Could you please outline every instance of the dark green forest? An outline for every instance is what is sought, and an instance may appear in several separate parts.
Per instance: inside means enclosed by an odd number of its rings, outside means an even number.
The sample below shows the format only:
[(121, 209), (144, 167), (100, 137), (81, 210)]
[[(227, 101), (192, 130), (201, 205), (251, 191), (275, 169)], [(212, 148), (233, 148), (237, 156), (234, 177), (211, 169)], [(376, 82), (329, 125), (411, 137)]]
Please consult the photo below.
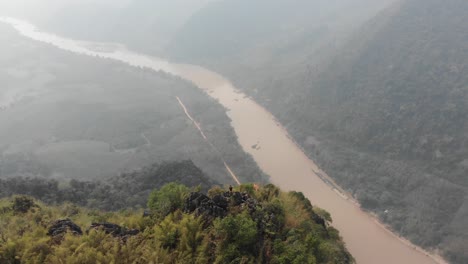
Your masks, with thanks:
[(158, 189), (153, 190), (147, 199), (148, 210), (124, 209), (117, 212), (105, 212), (68, 203), (51, 206), (26, 196), (16, 196), (0, 200), (0, 240), (0, 262), (5, 264), (16, 263), (299, 263), (354, 263), (352, 256), (348, 253), (336, 230), (328, 225), (332, 220), (327, 212), (312, 206), (302, 193), (292, 192), (286, 193), (271, 185), (260, 187), (250, 184), (242, 185), (231, 190), (215, 187), (204, 193), (177, 183), (169, 183)]
[(118, 210), (128, 208), (144, 208), (149, 194), (154, 189), (159, 188), (170, 182), (176, 182), (188, 186), (197, 186), (202, 190), (207, 191), (212, 186), (217, 183), (206, 176), (199, 168), (194, 165), (192, 161), (182, 161), (178, 162), (166, 162), (161, 164), (157, 164), (130, 172), (100, 180), (80, 180), (74, 179), (70, 180), (43, 178), (45, 177), (20, 177), (0, 178), (0, 198), (10, 197), (14, 195), (27, 195), (51, 205), (57, 205), (67, 202), (86, 207), (105, 211)]

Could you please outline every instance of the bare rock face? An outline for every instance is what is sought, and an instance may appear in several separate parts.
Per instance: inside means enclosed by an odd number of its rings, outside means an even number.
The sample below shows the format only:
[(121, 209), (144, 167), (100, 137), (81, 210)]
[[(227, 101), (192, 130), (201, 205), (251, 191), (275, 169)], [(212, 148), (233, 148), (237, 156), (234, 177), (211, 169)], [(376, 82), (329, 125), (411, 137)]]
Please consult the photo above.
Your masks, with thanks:
[(258, 204), (256, 200), (252, 198), (246, 193), (228, 191), (221, 194), (217, 194), (212, 198), (210, 198), (204, 194), (197, 192), (192, 192), (186, 199), (185, 204), (184, 211), (188, 213), (194, 213), (198, 216), (202, 215), (209, 218), (224, 217), (228, 212), (229, 206), (235, 206), (248, 207), (251, 212), (255, 211)]
[(115, 224), (105, 222), (103, 223), (92, 223), (90, 227), (87, 231), (88, 232), (91, 230), (103, 230), (106, 234), (110, 234), (114, 236), (115, 237), (123, 238), (125, 239), (131, 236), (132, 236), (136, 235), (140, 233), (140, 231), (136, 229), (127, 229)]
[(248, 193), (244, 192), (233, 192), (229, 191), (231, 192), (226, 192), (222, 195), (228, 199), (230, 204), (234, 206), (248, 207), (250, 213), (253, 213), (256, 209), (258, 205), (258, 201), (250, 196)]
[(83, 233), (80, 227), (74, 223), (69, 219), (61, 219), (63, 220), (58, 220), (53, 222), (49, 228), (47, 235), (54, 237), (57, 237), (62, 236), (68, 232), (73, 234), (74, 235), (82, 235)]
[(215, 217), (222, 217), (226, 215), (227, 211), (227, 205), (226, 207), (222, 201), (221, 204), (217, 204), (210, 198), (204, 194), (197, 192), (192, 192), (186, 200), (185, 203), (184, 211), (190, 213), (194, 212), (198, 216), (202, 215), (206, 216)]
[(210, 203), (211, 199), (207, 196), (206, 195), (199, 192), (193, 192), (186, 198), (185, 202), (184, 211), (187, 212), (191, 213), (201, 207), (205, 207)]
[[(48, 235), (54, 238), (62, 238), (66, 233), (70, 233), (74, 235), (82, 235), (83, 233), (81, 228), (69, 219), (58, 220), (53, 222), (49, 228), (47, 235)], [(124, 240), (131, 236), (137, 235), (141, 232), (136, 229), (127, 229), (115, 224), (109, 223), (93, 223), (87, 231), (88, 232), (93, 229), (96, 230), (103, 230), (106, 234), (110, 234), (116, 237), (124, 239)]]
[(212, 198), (213, 203), (217, 206), (223, 209), (223, 210), (227, 210), (229, 205), (229, 201), (227, 197), (221, 194), (218, 194)]

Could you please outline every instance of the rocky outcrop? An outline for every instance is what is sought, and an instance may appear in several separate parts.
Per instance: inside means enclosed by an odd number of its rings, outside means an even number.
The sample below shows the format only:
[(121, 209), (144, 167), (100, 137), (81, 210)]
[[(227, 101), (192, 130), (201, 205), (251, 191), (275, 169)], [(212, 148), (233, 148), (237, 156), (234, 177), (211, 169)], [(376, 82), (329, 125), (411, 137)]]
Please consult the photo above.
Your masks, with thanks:
[(115, 237), (123, 238), (125, 239), (131, 236), (134, 236), (140, 233), (140, 231), (136, 229), (127, 229), (115, 224), (105, 222), (103, 223), (92, 223), (90, 227), (87, 231), (88, 232), (91, 230), (101, 230), (105, 232), (106, 234), (110, 234), (114, 236)]
[(219, 194), (221, 195), (215, 195), (212, 199), (213, 203), (217, 206), (223, 209), (223, 210), (227, 210), (229, 205), (229, 201), (226, 196)]
[(327, 229), (327, 225), (326, 220), (322, 217), (314, 213), (313, 212), (312, 217), (313, 221), (317, 224), (321, 225), (326, 231)]
[(232, 205), (237, 206), (248, 207), (248, 208), (251, 213), (256, 210), (256, 209), (258, 205), (258, 201), (250, 196), (248, 193), (244, 192), (225, 192), (223, 195), (229, 199), (232, 204)]
[(227, 214), (229, 206), (236, 206), (247, 207), (251, 212), (255, 211), (257, 206), (258, 206), (258, 202), (245, 192), (236, 192), (228, 191), (214, 196), (211, 198), (206, 195), (199, 192), (193, 192), (186, 198), (185, 202), (184, 211), (188, 213), (194, 213), (198, 216), (202, 215), (216, 218), (217, 217), (223, 217)]
[[(82, 229), (78, 225), (74, 223), (69, 219), (63, 219), (59, 220), (53, 222), (49, 228), (47, 235), (48, 235), (54, 238), (60, 238), (67, 233), (70, 233), (74, 235), (83, 235)], [(92, 223), (90, 227), (87, 231), (88, 232), (91, 230), (103, 230), (106, 234), (110, 234), (114, 236), (114, 237), (118, 237), (123, 239), (127, 239), (128, 237), (136, 235), (140, 233), (140, 231), (136, 229), (127, 229), (115, 224), (109, 223)]]
[(224, 217), (227, 212), (227, 206), (225, 206), (228, 202), (223, 201), (220, 197), (216, 199), (217, 203), (213, 200), (204, 194), (197, 192), (192, 192), (187, 198), (185, 202), (184, 211), (188, 213), (195, 213), (195, 215), (199, 216), (201, 215), (215, 217)]
[(61, 219), (63, 220), (58, 220), (53, 222), (49, 228), (48, 231), (47, 235), (54, 237), (57, 237), (62, 236), (67, 233), (70, 233), (74, 235), (82, 235), (83, 233), (80, 227), (74, 223), (69, 219)]

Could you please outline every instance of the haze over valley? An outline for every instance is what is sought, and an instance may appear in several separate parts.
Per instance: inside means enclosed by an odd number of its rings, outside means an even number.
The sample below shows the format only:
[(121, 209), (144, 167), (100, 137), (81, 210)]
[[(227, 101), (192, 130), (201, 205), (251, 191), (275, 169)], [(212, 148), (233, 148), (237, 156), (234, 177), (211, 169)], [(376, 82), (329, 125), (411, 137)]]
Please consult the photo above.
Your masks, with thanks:
[[(468, 26), (468, 2), (461, 0), (332, 0), (196, 0), (40, 1), (0, 2), (0, 199), (0, 215), (9, 221), (0, 226), (0, 262), (41, 260), (45, 263), (96, 261), (109, 263), (120, 254), (130, 261), (149, 259), (156, 263), (457, 263), (468, 263)], [(81, 254), (59, 255), (94, 237), (92, 232), (70, 238), (64, 233), (79, 233), (73, 224), (89, 224), (104, 232), (102, 239), (112, 244), (116, 233), (107, 231), (110, 223), (122, 223), (123, 242), (133, 254), (86, 245)], [(42, 218), (23, 235), (6, 229), (19, 219), (19, 212), (27, 219)], [(41, 228), (50, 230), (34, 248), (47, 248), (45, 252), (24, 246)], [(96, 215), (69, 214), (68, 203), (79, 206), (79, 211), (96, 210)], [(158, 248), (152, 256), (134, 248), (133, 239), (144, 242), (142, 248)], [(54, 227), (66, 218), (68, 227), (58, 240)], [(199, 235), (197, 242), (187, 242), (192, 231)], [(111, 213), (118, 210), (129, 210), (129, 214)], [(47, 209), (54, 219), (43, 218)], [(246, 232), (230, 233), (237, 228)]]

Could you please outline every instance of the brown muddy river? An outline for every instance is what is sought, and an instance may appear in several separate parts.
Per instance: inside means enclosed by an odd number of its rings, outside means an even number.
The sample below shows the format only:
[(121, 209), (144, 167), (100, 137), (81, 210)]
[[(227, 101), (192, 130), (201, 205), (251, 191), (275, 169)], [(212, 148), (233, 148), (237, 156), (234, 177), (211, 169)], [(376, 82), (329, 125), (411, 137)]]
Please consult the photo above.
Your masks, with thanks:
[(284, 189), (301, 191), (310, 199), (312, 203), (327, 210), (332, 214), (333, 226), (339, 230), (345, 241), (347, 247), (359, 264), (421, 264), (440, 263), (444, 262), (401, 239), (382, 226), (374, 217), (362, 211), (357, 203), (322, 180), (318, 173), (327, 178), (325, 173), (318, 168), (289, 137), (287, 132), (279, 125), (271, 114), (233, 86), (227, 79), (207, 69), (191, 65), (174, 64), (167, 61), (127, 50), (124, 46), (113, 44), (94, 43), (63, 38), (55, 35), (37, 31), (34, 26), (22, 21), (10, 19), (0, 19), (16, 28), (19, 33), (31, 39), (51, 44), (56, 47), (76, 53), (113, 59), (135, 66), (151, 68), (156, 71), (164, 71), (178, 76), (194, 83), (228, 109), (227, 114), (231, 118), (233, 127), (244, 150), (251, 154), (262, 170), (270, 176), (273, 183)]

